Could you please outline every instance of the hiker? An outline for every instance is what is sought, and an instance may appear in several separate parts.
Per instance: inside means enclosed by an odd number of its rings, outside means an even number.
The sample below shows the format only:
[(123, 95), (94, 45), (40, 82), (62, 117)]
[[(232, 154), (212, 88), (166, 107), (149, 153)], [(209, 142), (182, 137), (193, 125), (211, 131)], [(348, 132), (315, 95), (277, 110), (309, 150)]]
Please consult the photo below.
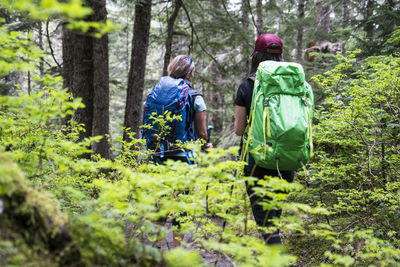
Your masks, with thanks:
[[(202, 95), (192, 88), (191, 84), (194, 78), (195, 66), (192, 58), (187, 55), (179, 55), (172, 60), (168, 67), (168, 76), (162, 77), (159, 82), (154, 88), (146, 100), (144, 114), (144, 124), (153, 126), (149, 129), (144, 129), (142, 135), (146, 140), (148, 149), (152, 149), (155, 153), (152, 158), (156, 162), (161, 164), (168, 159), (178, 160), (192, 164), (191, 160), (192, 152), (177, 145), (177, 143), (183, 143), (200, 138), (204, 143), (203, 148), (210, 148), (213, 144), (207, 143), (206, 106)], [(155, 111), (159, 115), (164, 114), (165, 111), (169, 111), (173, 114), (181, 116), (181, 120), (175, 120), (169, 123), (170, 131), (166, 133), (160, 133), (157, 125), (152, 125), (151, 117)]]
[[(252, 176), (262, 180), (265, 176), (280, 177), (291, 183), (294, 177), (294, 170), (298, 169), (298, 165), (303, 164), (311, 154), (308, 143), (304, 145), (304, 150), (299, 158), (299, 163), (296, 157), (295, 167), (281, 166), (286, 168), (279, 169), (279, 163), (286, 163), (280, 162), (280, 156), (274, 156), (273, 161), (269, 168), (261, 167), (255, 162), (267, 159), (266, 155), (271, 158), (269, 152), (279, 148), (274, 145), (273, 134), (271, 134), (271, 125), (270, 116), (274, 115), (272, 108), (281, 105), (281, 99), (286, 100), (291, 97), (297, 101), (294, 106), (301, 108), (301, 112), (295, 111), (307, 118), (302, 120), (309, 123), (303, 123), (304, 136), (308, 136), (306, 142), (311, 142), (311, 117), (309, 109), (312, 106), (313, 100), (312, 92), (307, 92), (312, 89), (304, 80), (304, 72), (301, 66), (296, 63), (289, 63), (283, 62), (282, 51), (283, 53), (283, 44), (281, 39), (277, 36), (273, 34), (262, 34), (257, 38), (252, 55), (251, 68), (247, 77), (243, 80), (238, 89), (235, 100), (235, 113), (234, 130), (237, 135), (241, 136), (245, 135), (250, 146), (256, 146), (258, 141), (254, 141), (254, 135), (248, 136), (252, 131), (245, 132), (249, 116), (255, 117), (252, 112), (257, 110), (257, 106), (261, 110), (257, 115), (258, 117), (252, 120), (254, 124), (262, 124), (260, 125), (250, 125), (249, 128), (262, 129), (260, 134), (258, 140), (265, 140), (263, 144), (258, 144), (258, 148), (250, 147), (243, 138), (241, 143), (242, 159), (247, 161), (244, 171), (244, 176)], [(253, 91), (256, 79), (262, 79), (271, 74), (269, 73), (265, 74), (260, 72), (259, 68), (261, 61), (263, 66), (266, 64), (267, 71), (273, 71), (279, 69), (278, 73), (287, 66), (294, 67), (289, 70), (289, 76), (298, 70), (298, 73), (302, 72), (302, 83), (299, 87), (305, 95), (311, 94), (311, 100), (305, 97), (301, 98), (280, 92), (285, 89), (279, 89), (279, 82), (287, 78), (277, 79), (271, 78), (274, 87), (266, 88), (267, 93), (255, 91), (261, 97), (259, 102), (256, 98), (254, 110), (252, 106)], [(258, 204), (261, 201), (269, 201), (269, 197), (260, 197), (255, 194), (253, 188), (247, 184), (247, 192), (250, 198), (253, 214), (257, 225), (269, 227), (273, 226), (271, 219), (277, 217), (279, 218), (282, 212), (281, 210), (264, 210), (262, 206)], [(281, 240), (279, 230), (271, 234), (267, 233), (262, 234), (264, 241), (268, 244), (280, 244)], [(279, 91), (280, 95), (275, 95), (269, 99), (268, 90), (272, 90)], [(257, 90), (265, 84), (267, 84), (259, 82)], [(279, 127), (274, 125), (272, 129), (272, 131)], [(305, 101), (304, 107), (300, 107), (303, 101)], [(264, 151), (264, 156), (257, 156)], [(278, 69), (273, 66), (280, 65)], [(299, 134), (294, 131), (294, 135)], [(286, 124), (285, 120), (282, 124)]]

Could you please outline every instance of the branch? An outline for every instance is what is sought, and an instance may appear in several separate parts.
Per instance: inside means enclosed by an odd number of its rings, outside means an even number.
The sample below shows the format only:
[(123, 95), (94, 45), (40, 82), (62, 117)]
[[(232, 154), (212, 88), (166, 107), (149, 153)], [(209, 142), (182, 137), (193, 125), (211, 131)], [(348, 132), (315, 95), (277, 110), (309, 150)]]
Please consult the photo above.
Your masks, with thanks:
[(225, 0), (221, 0), (223, 7), (226, 13), (230, 19), (231, 20), (236, 24), (236, 22), (232, 17), (227, 8), (225, 2)]
[(165, 76), (168, 74), (167, 70), (169, 62), (170, 62), (172, 45), (174, 31), (174, 25), (179, 13), (179, 11), (182, 5), (182, 1), (180, 0), (175, 0), (175, 6), (172, 14), (171, 15), (168, 20), (167, 27), (167, 37), (165, 43), (165, 47), (166, 51), (165, 52), (164, 59), (163, 76)]
[(193, 24), (190, 18), (189, 12), (188, 11), (182, 0), (182, 6), (185, 12), (192, 30), (200, 46), (202, 51), (212, 59), (215, 63), (218, 69), (220, 69), (221, 68), (219, 63), (204, 47), (201, 42), (199, 36), (198, 38), (197, 32), (196, 32)]
[(54, 52), (51, 41), (49, 31), (49, 20), (47, 20), (46, 25), (46, 35), (48, 42), (49, 47), (51, 54), (52, 57), (57, 66), (61, 69), (62, 67), (58, 62), (55, 57)]
[(253, 22), (254, 26), (255, 27), (257, 28), (255, 20), (252, 9), (250, 3), (250, 2), (251, 1), (247, 0), (247, 2), (250, 14)]

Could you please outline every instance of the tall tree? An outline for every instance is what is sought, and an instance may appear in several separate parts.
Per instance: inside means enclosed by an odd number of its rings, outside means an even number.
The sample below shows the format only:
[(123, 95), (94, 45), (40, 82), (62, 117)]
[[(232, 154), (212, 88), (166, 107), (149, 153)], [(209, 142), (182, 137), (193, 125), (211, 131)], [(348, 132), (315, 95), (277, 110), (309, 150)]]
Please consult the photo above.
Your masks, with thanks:
[[(208, 102), (211, 109), (211, 121), (214, 127), (214, 130), (219, 133), (223, 131), (224, 115), (224, 110), (223, 108), (225, 104), (224, 93), (221, 89), (223, 86), (223, 81), (221, 72), (217, 66), (216, 62), (211, 62), (211, 73), (213, 73), (214, 78), (209, 91), (210, 95), (208, 95)], [(211, 0), (211, 2), (214, 14), (213, 19), (217, 20), (221, 19), (222, 13), (222, 8), (221, 1), (217, 0)], [(211, 36), (214, 38), (217, 38), (216, 33), (218, 32), (214, 31)], [(219, 51), (215, 51), (214, 54), (215, 54)]]
[(304, 13), (304, 7), (305, 5), (304, 0), (299, 0), (298, 3), (297, 17), (298, 17), (297, 29), (296, 40), (296, 58), (297, 62), (301, 62), (302, 61), (303, 51), (303, 35), (304, 29), (303, 25)]
[[(85, 138), (97, 135), (102, 135), (104, 136), (109, 134), (109, 105), (108, 60), (108, 38), (106, 35), (99, 39), (87, 34), (68, 30), (64, 26), (63, 33), (63, 70), (64, 86), (70, 90), (74, 98), (81, 98), (85, 107), (77, 110), (74, 114), (72, 119), (79, 124), (84, 124), (85, 131), (80, 132), (79, 140), (83, 140)], [(93, 15), (86, 19), (102, 22), (106, 20), (106, 0), (88, 0), (87, 3), (93, 10)], [(107, 139), (103, 138), (98, 144), (94, 144), (92, 148), (95, 154), (99, 154), (105, 158), (109, 158), (109, 145)]]
[[(98, 154), (105, 158), (109, 158), (109, 143), (106, 136), (109, 132), (109, 64), (108, 41), (108, 35), (106, 34), (99, 39), (92, 39), (93, 59), (92, 57), (93, 67), (93, 111), (92, 134), (94, 136), (100, 135), (105, 136), (99, 143), (94, 143), (92, 146), (93, 153)], [(93, 10), (93, 21), (100, 22), (106, 22), (107, 18), (106, 0), (88, 0), (88, 4)]]
[(373, 14), (374, 10), (375, 3), (374, 0), (367, 0), (365, 1), (364, 16), (364, 20), (366, 21), (364, 30), (365, 30), (367, 40), (371, 41), (374, 37), (374, 22), (371, 18)]
[(328, 37), (331, 32), (331, 18), (330, 18), (332, 11), (332, 6), (331, 4), (326, 2), (327, 1), (318, 1), (317, 4), (319, 11), (317, 15), (317, 20), (319, 32), (320, 40), (328, 39)]
[[(242, 18), (241, 22), (241, 26), (247, 31), (248, 31), (250, 23), (249, 13), (251, 8), (249, 4), (249, 0), (242, 0), (241, 5), (241, 18)], [(250, 62), (249, 57), (243, 57), (243, 72), (246, 73), (249, 71), (249, 66)], [(249, 46), (245, 39), (243, 40), (241, 52), (244, 56), (249, 50)], [(235, 96), (233, 94), (233, 100)]]
[(260, 35), (264, 33), (263, 30), (263, 7), (262, 0), (256, 0), (256, 25), (257, 35)]
[(168, 20), (167, 27), (167, 37), (165, 43), (165, 47), (166, 51), (165, 52), (164, 59), (163, 76), (167, 76), (167, 68), (169, 64), (172, 52), (172, 47), (173, 35), (174, 25), (179, 13), (179, 11), (182, 6), (182, 0), (174, 0), (174, 8), (173, 12), (169, 18)]
[[(349, 17), (349, 1), (347, 0), (342, 0), (341, 19), (342, 17), (341, 24), (342, 28), (345, 29), (348, 27)], [(342, 52), (345, 52), (345, 46), (346, 42), (344, 41), (343, 41), (341, 46)]]
[(84, 124), (85, 131), (80, 132), (80, 140), (92, 136), (93, 118), (93, 68), (92, 55), (93, 57), (92, 41), (91, 37), (86, 34), (77, 33), (73, 32), (71, 40), (73, 43), (73, 64), (72, 77), (68, 77), (72, 81), (65, 82), (71, 85), (70, 89), (75, 99), (76, 98), (81, 98), (85, 107), (77, 110), (76, 111), (73, 116), (73, 120), (78, 123)]
[[(141, 117), (144, 85), (144, 81), (147, 53), (149, 44), (149, 40), (152, 0), (147, 0), (145, 1), (138, 1), (135, 7), (135, 13), (133, 34), (131, 60), (128, 81), (126, 104), (124, 123), (124, 127), (129, 129), (134, 132), (136, 137), (139, 137), (139, 133), (141, 122)], [(125, 131), (124, 134), (123, 139), (127, 141), (129, 137)]]

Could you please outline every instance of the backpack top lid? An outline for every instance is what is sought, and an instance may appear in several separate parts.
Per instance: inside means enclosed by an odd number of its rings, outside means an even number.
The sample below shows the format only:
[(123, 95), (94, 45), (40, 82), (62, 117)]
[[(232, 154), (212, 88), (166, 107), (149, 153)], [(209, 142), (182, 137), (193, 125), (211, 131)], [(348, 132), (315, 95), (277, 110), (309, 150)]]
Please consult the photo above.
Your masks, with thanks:
[(291, 62), (280, 62), (268, 60), (260, 63), (256, 75), (256, 82), (260, 84), (254, 86), (261, 86), (261, 88), (269, 88), (265, 95), (278, 94), (286, 94), (293, 95), (302, 96), (306, 94), (305, 77), (304, 71), (301, 65), (297, 63)]
[(187, 90), (189, 89), (189, 85), (185, 83), (184, 79), (177, 79), (167, 76), (163, 76), (160, 80), (155, 86), (149, 96), (149, 98), (153, 102), (152, 105), (156, 105), (163, 106), (166, 110), (170, 110), (176, 108), (175, 105), (180, 102), (185, 95), (187, 95)]

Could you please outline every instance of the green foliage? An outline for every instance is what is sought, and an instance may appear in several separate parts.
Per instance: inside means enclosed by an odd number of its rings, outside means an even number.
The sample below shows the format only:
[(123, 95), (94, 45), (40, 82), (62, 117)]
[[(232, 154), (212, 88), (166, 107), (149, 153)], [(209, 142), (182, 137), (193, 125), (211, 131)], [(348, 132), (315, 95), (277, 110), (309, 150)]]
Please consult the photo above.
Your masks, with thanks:
[(66, 4), (65, 1), (51, 0), (31, 1), (33, 0), (1, 0), (0, 5), (12, 11), (16, 11), (23, 12), (28, 14), (30, 18), (34, 19), (45, 20), (51, 17), (55, 17), (64, 16), (69, 18), (78, 19), (83, 18), (88, 15), (91, 14), (91, 10), (88, 8), (83, 6), (83, 2), (80, 0), (76, 0), (68, 1)]
[(398, 44), (400, 43), (400, 27), (397, 27), (397, 29), (393, 31), (393, 32), (390, 37), (387, 41), (387, 43), (391, 43)]
[(319, 229), (314, 224), (324, 222), (330, 225), (332, 234), (324, 235), (336, 237), (331, 247), (324, 253), (326, 262), (336, 265), (344, 266), (363, 265), (368, 266), (397, 265), (399, 260), (398, 256), (400, 251), (398, 230), (400, 226), (398, 212), (398, 200), (399, 193), (398, 180), (400, 139), (399, 132), (400, 96), (399, 92), (400, 58), (392, 56), (371, 57), (363, 61), (357, 61), (354, 53), (347, 56), (339, 56), (340, 63), (332, 70), (322, 75), (314, 77), (314, 81), (329, 95), (316, 113), (315, 139), (316, 147), (315, 158), (311, 164), (309, 173), (304, 172), (303, 182), (307, 187), (306, 193), (297, 195), (307, 203), (325, 208), (330, 211), (329, 215), (313, 217), (307, 224), (310, 228)]
[(6, 26), (0, 26), (0, 50), (1, 54), (0, 59), (0, 77), (4, 76), (19, 70), (26, 71), (32, 69), (31, 62), (36, 60), (42, 56), (42, 51), (36, 46), (32, 44), (30, 40), (31, 36), (29, 34), (27, 37), (23, 34), (18, 32), (13, 31), (9, 32)]
[[(144, 152), (137, 151), (135, 156), (128, 157), (129, 144), (124, 145), (120, 156), (114, 162), (100, 159), (95, 161), (79, 158), (81, 154), (86, 153), (88, 145), (97, 138), (77, 143), (80, 127), (73, 124), (67, 134), (60, 132), (59, 120), (81, 105), (79, 100), (71, 101), (69, 95), (64, 91), (57, 90), (59, 80), (47, 78), (42, 84), (49, 84), (44, 87), (43, 94), (21, 95), (17, 97), (3, 97), (1, 101), (2, 107), (0, 117), (2, 149), (9, 151), (9, 158), (17, 162), (27, 177), (36, 185), (52, 193), (59, 203), (63, 212), (67, 214), (66, 228), (71, 237), (70, 246), (79, 252), (80, 258), (75, 260), (86, 264), (111, 265), (124, 265), (136, 263), (151, 264), (161, 264), (168, 261), (169, 266), (202, 265), (198, 252), (178, 248), (165, 254), (152, 245), (164, 239), (168, 234), (168, 230), (157, 222), (169, 217), (180, 221), (180, 229), (174, 227), (174, 232), (184, 234), (189, 231), (193, 233), (197, 247), (216, 256), (218, 261), (228, 258), (238, 264), (245, 266), (266, 266), (266, 261), (272, 266), (284, 266), (294, 261), (294, 257), (286, 253), (282, 247), (268, 247), (259, 238), (258, 231), (269, 231), (269, 229), (258, 229), (250, 218), (250, 209), (244, 185), (246, 180), (239, 178), (243, 163), (234, 161), (225, 161), (227, 157), (239, 155), (236, 147), (227, 151), (215, 148), (206, 153), (200, 152), (200, 143), (194, 146), (197, 165), (188, 165), (182, 162), (167, 161), (166, 165), (138, 164), (137, 159), (144, 156)], [(299, 184), (287, 184), (275, 178), (271, 178), (257, 185), (257, 194), (270, 196), (273, 200), (262, 204), (269, 208), (280, 208), (290, 191), (300, 190)], [(299, 229), (301, 222), (289, 218), (291, 229)], [(302, 207), (292, 206), (291, 211), (296, 213), (306, 209)], [(23, 248), (16, 243), (12, 243), (16, 250), (22, 253)], [(205, 200), (208, 196), (209, 214), (205, 209)], [(221, 220), (227, 222), (227, 227), (221, 228)], [(133, 144), (141, 144), (136, 139)], [(283, 193), (273, 193), (278, 189)], [(246, 178), (250, 184), (253, 179)], [(179, 262), (177, 257), (183, 257)], [(1, 243), (5, 246), (10, 243)]]
[[(400, 187), (398, 180), (400, 118), (399, 95), (400, 59), (395, 56), (369, 58), (358, 62), (354, 54), (338, 57), (339, 63), (331, 72), (315, 77), (314, 81), (328, 97), (316, 113), (315, 142), (315, 157), (308, 168), (298, 173), (297, 179), (303, 184), (285, 182), (275, 177), (259, 181), (242, 175), (243, 163), (226, 159), (238, 157), (237, 148), (211, 149), (205, 153), (200, 151), (200, 144), (192, 144), (197, 164), (190, 166), (181, 162), (167, 161), (164, 166), (146, 162), (149, 152), (143, 151), (143, 140), (133, 139), (129, 143), (116, 138), (115, 159), (111, 161), (98, 158), (87, 159), (81, 156), (90, 151), (90, 145), (103, 137), (96, 137), (78, 142), (79, 134), (84, 128), (71, 122), (66, 126), (61, 122), (82, 105), (80, 99), (74, 99), (61, 87), (61, 78), (46, 76), (36, 79), (41, 86), (29, 95), (21, 91), (18, 96), (0, 97), (0, 151), (0, 171), (0, 265), (17, 265), (160, 266), (205, 266), (203, 259), (212, 254), (212, 265), (226, 261), (239, 266), (286, 266), (293, 264), (308, 266), (396, 266), (400, 260), (399, 237), (400, 220), (398, 199)], [(186, 6), (194, 23), (194, 29), (186, 27), (188, 20), (187, 16), (181, 16), (177, 27), (179, 47), (174, 53), (186, 53), (186, 45), (195, 57), (202, 84), (207, 90), (231, 93), (232, 83), (237, 83), (245, 68), (244, 55), (250, 54), (254, 34), (235, 20), (241, 13), (239, 9), (190, 0)], [(82, 29), (98, 36), (113, 29), (115, 25), (79, 21), (91, 13), (80, 1), (12, 1), (0, 0), (2, 6), (25, 17), (37, 20), (60, 18), (70, 23), (70, 27)], [(18, 71), (33, 70), (33, 64), (44, 54), (31, 43), (32, 37), (13, 31), (3, 25), (0, 29), (0, 77)], [(245, 187), (246, 183), (255, 186), (255, 194), (272, 198), (260, 203), (267, 209), (284, 209), (284, 217), (274, 220), (275, 228), (257, 227), (253, 220)], [(271, 6), (271, 13), (283, 13), (284, 35), (293, 37), (293, 3), (286, 2), (281, 6)], [(192, 233), (192, 240), (166, 252), (157, 248), (172, 232), (177, 236)], [(260, 240), (260, 233), (273, 231), (280, 228), (284, 242), (284, 246), (267, 246)], [(161, 223), (173, 219), (181, 223), (170, 230)], [(155, 118), (161, 125), (174, 117), (167, 113), (168, 119)], [(389, 41), (395, 44), (398, 40), (398, 29)], [(186, 37), (196, 35), (200, 38), (194, 44)], [(325, 62), (335, 62), (331, 55), (324, 58)], [(159, 21), (165, 22), (167, 17), (160, 15)], [(287, 51), (295, 45), (289, 40)], [(211, 40), (208, 47), (199, 45)], [(315, 15), (315, 9), (307, 15)]]

